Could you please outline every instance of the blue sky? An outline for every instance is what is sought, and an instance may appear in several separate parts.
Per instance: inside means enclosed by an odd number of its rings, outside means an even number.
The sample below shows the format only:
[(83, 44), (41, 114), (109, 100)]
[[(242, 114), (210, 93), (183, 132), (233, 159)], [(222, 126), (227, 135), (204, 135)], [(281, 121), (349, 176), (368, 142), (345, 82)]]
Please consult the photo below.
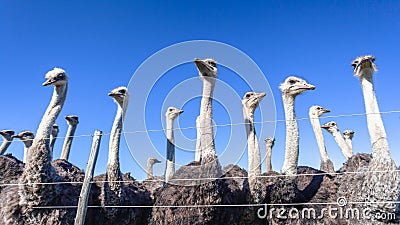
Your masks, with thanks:
[[(258, 1), (251, 3), (240, 1), (198, 2), (176, 1), (161, 2), (143, 1), (4, 1), (0, 7), (0, 72), (1, 78), (0, 91), (4, 105), (0, 111), (0, 129), (27, 130), (35, 131), (51, 96), (52, 88), (41, 86), (46, 72), (56, 66), (64, 68), (70, 77), (68, 98), (57, 122), (60, 126), (60, 137), (65, 134), (67, 126), (63, 116), (76, 113), (81, 119), (76, 135), (92, 134), (96, 128), (109, 134), (117, 106), (106, 94), (115, 87), (128, 84), (133, 74), (146, 59), (161, 49), (180, 42), (192, 40), (211, 40), (226, 43), (243, 51), (258, 65), (268, 81), (276, 104), (276, 119), (284, 119), (279, 84), (289, 75), (295, 74), (306, 79), (318, 88), (298, 97), (296, 104), (296, 113), (299, 118), (308, 117), (308, 107), (317, 104), (330, 109), (332, 116), (341, 114), (364, 113), (362, 92), (357, 78), (353, 77), (351, 63), (355, 57), (365, 54), (374, 54), (379, 69), (375, 77), (375, 87), (381, 111), (400, 110), (400, 104), (394, 95), (400, 79), (397, 75), (396, 67), (400, 61), (398, 39), (400, 35), (400, 1)], [(172, 69), (155, 86), (149, 100), (156, 111), (149, 109), (146, 120), (150, 129), (162, 129), (162, 111), (163, 98), (180, 80), (198, 77), (194, 64), (188, 63)], [(299, 164), (319, 168), (319, 153), (309, 121), (299, 121), (300, 137), (300, 153)], [(365, 116), (335, 118), (341, 130), (355, 129), (354, 152), (371, 152)], [(382, 115), (394, 159), (400, 164), (398, 129), (400, 124), (399, 113)], [(91, 140), (88, 136), (74, 139), (70, 160), (79, 167), (85, 169), (90, 149)], [(146, 175), (135, 162), (124, 140), (121, 144), (121, 167), (123, 172), (131, 171), (134, 178), (143, 179)], [(273, 152), (273, 168), (279, 172), (283, 162), (285, 124), (279, 121), (276, 125), (276, 142)], [(183, 127), (194, 126), (200, 103), (198, 98), (184, 105), (185, 113), (181, 115), (176, 125)], [(225, 82), (241, 97), (247, 90), (228, 68), (220, 67), (219, 80)], [(329, 155), (338, 169), (345, 160), (332, 137), (324, 131), (325, 141)], [(105, 172), (109, 136), (105, 136), (102, 142), (96, 170), (96, 175)], [(215, 103), (214, 121), (218, 124), (237, 122), (229, 119), (221, 104)], [(226, 135), (231, 129), (218, 127), (216, 140), (217, 150), (223, 150), (228, 142)], [(155, 147), (162, 154), (165, 150), (166, 142), (163, 133), (150, 133), (150, 137)], [(177, 150), (177, 162), (183, 164), (190, 162), (194, 156), (192, 152)], [(18, 157), (22, 157), (23, 144), (16, 142), (7, 150)], [(55, 158), (59, 158), (63, 139), (56, 142)], [(195, 138), (195, 130), (182, 131), (185, 137), (191, 139)], [(163, 165), (156, 165), (157, 176), (163, 172)], [(247, 168), (246, 158), (242, 158), (239, 163)], [(263, 137), (259, 137), (261, 149), (264, 149)], [(262, 121), (259, 111), (254, 121)], [(147, 151), (139, 147), (134, 154)], [(236, 102), (240, 111), (240, 102), (236, 98), (231, 101)], [(133, 103), (131, 107), (146, 108)], [(244, 135), (242, 140), (234, 140), (242, 143), (246, 141)], [(322, 124), (332, 119), (321, 119)]]

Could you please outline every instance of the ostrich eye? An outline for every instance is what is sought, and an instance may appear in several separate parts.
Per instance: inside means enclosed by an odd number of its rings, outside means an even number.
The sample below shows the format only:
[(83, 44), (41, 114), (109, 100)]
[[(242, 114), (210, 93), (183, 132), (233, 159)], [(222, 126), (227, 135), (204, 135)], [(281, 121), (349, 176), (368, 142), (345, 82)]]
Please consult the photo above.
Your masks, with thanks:
[(120, 93), (125, 94), (126, 92), (127, 91), (123, 89), (119, 91)]
[(58, 74), (57, 77), (61, 79), (63, 79), (65, 75), (62, 73), (63, 74)]
[(294, 84), (297, 82), (294, 80), (289, 80), (289, 82), (288, 80), (289, 84), (293, 85)]
[(168, 110), (171, 112), (174, 110), (172, 108)]
[(244, 97), (248, 98), (252, 95), (250, 94), (246, 94), (246, 96)]
[(317, 110), (321, 110), (321, 107), (317, 107)]

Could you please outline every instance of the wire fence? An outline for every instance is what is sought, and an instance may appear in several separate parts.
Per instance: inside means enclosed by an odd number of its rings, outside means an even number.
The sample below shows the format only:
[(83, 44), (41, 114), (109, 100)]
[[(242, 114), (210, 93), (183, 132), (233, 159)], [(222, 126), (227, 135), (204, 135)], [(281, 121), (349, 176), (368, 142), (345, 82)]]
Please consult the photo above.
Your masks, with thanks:
[[(339, 202), (305, 202), (303, 203), (268, 204), (245, 204), (213, 205), (166, 205), (158, 206), (150, 205), (98, 206), (88, 206), (88, 208), (193, 208), (216, 207), (258, 207), (266, 205), (271, 206), (280, 206), (319, 205), (337, 205)], [(308, 173), (292, 175), (279, 174), (269, 175), (255, 176), (255, 178), (269, 178), (311, 176), (320, 176), (327, 175), (336, 176), (349, 174), (350, 175), (372, 173), (389, 173), (400, 172), (400, 169), (394, 170), (367, 171), (341, 172), (334, 172), (332, 173), (320, 171), (316, 173)], [(238, 176), (226, 177), (222, 176), (222, 177), (189, 178), (173, 178), (172, 181), (192, 181), (215, 180), (240, 179), (247, 179), (251, 177), (247, 176)], [(0, 183), (0, 187), (28, 185), (51, 185), (74, 184), (84, 184), (80, 181), (67, 181), (65, 182), (33, 183)], [(365, 116), (369, 114), (365, 113), (354, 113), (352, 114), (347, 114), (328, 116), (322, 116), (319, 118), (324, 119), (330, 118), (332, 119), (337, 118), (359, 116)], [(156, 132), (164, 132), (168, 129), (155, 129), (151, 130), (142, 130), (121, 132), (121, 134), (130, 134)], [(387, 201), (385, 202), (347, 202), (347, 204), (400, 204), (400, 201)], [(39, 206), (33, 208), (40, 209), (54, 209), (77, 208), (77, 206)], [(248, 124), (243, 122), (244, 123), (236, 123), (218, 124), (212, 126), (214, 127), (239, 126)], [(92, 181), (89, 183), (131, 183), (132, 181), (127, 180), (125, 181)], [(283, 119), (279, 119), (277, 120), (269, 120), (258, 122), (254, 122), (254, 124), (263, 124), (268, 123), (287, 122)], [(134, 180), (137, 182), (164, 182), (164, 179), (159, 179), (155, 178), (156, 179)], [(182, 127), (174, 128), (171, 130), (185, 130), (201, 128), (197, 126), (190, 126), (188, 127)], [(393, 110), (372, 114), (387, 114), (400, 113), (400, 110)], [(82, 134), (84, 135), (69, 136), (74, 138), (93, 137), (95, 134)], [(310, 120), (310, 118), (298, 118), (295, 120), (299, 121)], [(62, 139), (67, 138), (66, 136), (58, 136), (57, 139)], [(8, 142), (22, 142), (22, 140), (17, 140), (7, 141)], [(104, 133), (100, 136), (109, 136), (111, 133)], [(29, 141), (34, 139), (25, 139)]]
[[(377, 114), (383, 115), (387, 114), (400, 113), (400, 110), (393, 110), (389, 111), (386, 111), (378, 113), (361, 113), (345, 114), (328, 116), (324, 116), (318, 117), (321, 119), (331, 119), (347, 117), (359, 116), (363, 116)], [(134, 134), (141, 133), (160, 132), (164, 132), (168, 129), (149, 129), (147, 130), (126, 131), (119, 133), (122, 134)], [(95, 135), (91, 134), (81, 134), (83, 135), (67, 136), (60, 136), (54, 137), (57, 139), (74, 138), (92, 137)], [(211, 127), (217, 127), (238, 126), (242, 126), (250, 123), (240, 122), (242, 123), (236, 123), (216, 124)], [(284, 119), (279, 119), (277, 120), (268, 120), (256, 122), (256, 121), (252, 122), (255, 124), (278, 123), (276, 122), (286, 122), (286, 120)], [(187, 130), (201, 128), (203, 127), (195, 126), (190, 126), (188, 127), (179, 127), (171, 129), (172, 130)], [(297, 121), (301, 121), (310, 120), (309, 116), (304, 118), (296, 118)], [(14, 139), (6, 142), (22, 142), (24, 141), (18, 139)], [(104, 133), (100, 135), (103, 136), (108, 136), (112, 134), (110, 133)], [(24, 139), (27, 140), (34, 140), (32, 139)]]

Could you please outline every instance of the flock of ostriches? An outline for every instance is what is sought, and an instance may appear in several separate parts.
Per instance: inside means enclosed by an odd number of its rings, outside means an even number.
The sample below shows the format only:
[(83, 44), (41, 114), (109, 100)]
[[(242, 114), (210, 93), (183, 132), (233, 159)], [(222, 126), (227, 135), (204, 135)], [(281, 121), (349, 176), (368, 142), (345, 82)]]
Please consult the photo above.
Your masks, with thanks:
[[(302, 93), (316, 88), (304, 80), (294, 76), (287, 77), (280, 86), (284, 107), (286, 126), (286, 143), (284, 161), (281, 173), (271, 171), (271, 152), (275, 138), (265, 138), (267, 170), (262, 175), (260, 149), (254, 126), (254, 113), (265, 93), (246, 92), (242, 100), (248, 147), (248, 172), (234, 164), (221, 169), (215, 150), (212, 121), (212, 98), (218, 71), (214, 59), (194, 60), (203, 84), (203, 94), (199, 116), (196, 121), (197, 133), (196, 154), (193, 162), (175, 171), (174, 121), (183, 111), (173, 107), (168, 108), (166, 114), (167, 150), (165, 175), (161, 177), (152, 177), (152, 165), (161, 161), (151, 157), (148, 162), (148, 179), (139, 184), (129, 173), (121, 174), (119, 160), (119, 145), (128, 93), (126, 87), (119, 87), (108, 93), (116, 102), (118, 108), (110, 136), (107, 170), (105, 174), (94, 177), (90, 192), (85, 224), (261, 224), (398, 224), (399, 209), (400, 177), (395, 163), (392, 158), (378, 106), (373, 84), (373, 77), (376, 67), (373, 55), (357, 57), (352, 63), (355, 75), (360, 81), (364, 97), (368, 128), (373, 154), (366, 153), (353, 155), (351, 142), (354, 132), (348, 130), (341, 134), (336, 123), (332, 121), (320, 126), (319, 117), (329, 111), (320, 106), (312, 106), (309, 110), (310, 121), (315, 134), (320, 153), (320, 168), (316, 169), (305, 166), (298, 166), (299, 144), (299, 133), (294, 108), (295, 99)], [(76, 209), (85, 173), (68, 161), (72, 141), (78, 122), (78, 116), (66, 116), (69, 126), (60, 159), (53, 160), (53, 147), (59, 130), (55, 122), (61, 111), (67, 95), (68, 77), (64, 70), (56, 68), (46, 73), (44, 86), (54, 86), (53, 96), (36, 132), (24, 131), (16, 134), (11, 130), (2, 130), (0, 134), (5, 138), (0, 148), (0, 224), (74, 224)], [(325, 148), (322, 128), (331, 133), (347, 160), (342, 168), (335, 170)], [(20, 138), (25, 147), (23, 162), (8, 154), (3, 154), (14, 138)], [(306, 208), (312, 208), (318, 216), (302, 214)], [(333, 214), (328, 207), (340, 207)], [(361, 216), (349, 214), (357, 210)], [(337, 199), (343, 201), (338, 205)]]

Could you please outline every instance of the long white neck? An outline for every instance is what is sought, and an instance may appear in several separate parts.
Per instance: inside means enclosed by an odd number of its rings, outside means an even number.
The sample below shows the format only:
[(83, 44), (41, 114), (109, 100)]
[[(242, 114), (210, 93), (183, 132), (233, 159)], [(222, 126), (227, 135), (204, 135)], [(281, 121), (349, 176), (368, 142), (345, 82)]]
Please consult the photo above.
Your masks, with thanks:
[(217, 155), (215, 149), (214, 139), (213, 135), (212, 118), (212, 100), (216, 79), (209, 77), (203, 77), (203, 94), (201, 102), (200, 115), (200, 132), (201, 160), (201, 164), (205, 164), (213, 161), (217, 159)]
[(68, 87), (68, 84), (66, 84), (62, 86), (55, 86), (54, 89), (52, 98), (50, 103), (42, 119), (38, 129), (37, 130), (35, 139), (34, 143), (37, 140), (41, 140), (46, 139), (46, 142), (49, 143), (49, 139), (52, 129), (52, 127), (59, 114), (60, 113), (65, 101)]
[(331, 133), (333, 136), (336, 142), (341, 150), (343, 154), (346, 158), (347, 159), (349, 159), (352, 155), (351, 151), (349, 150), (348, 146), (340, 132), (337, 130), (335, 129), (331, 131)]
[(175, 172), (175, 154), (174, 135), (173, 126), (174, 120), (170, 118), (167, 117), (166, 119), (166, 123), (167, 143), (167, 158), (166, 163), (165, 178), (165, 182), (167, 182), (171, 179)]
[(63, 144), (62, 153), (60, 159), (64, 159), (64, 160), (68, 161), (71, 147), (73, 139), (73, 137), (75, 133), (77, 126), (77, 124), (69, 124), (67, 132), (66, 137)]
[(261, 159), (259, 146), (254, 125), (254, 112), (250, 109), (243, 107), (243, 112), (246, 130), (247, 137), (248, 151), (248, 166), (249, 176), (252, 177), (261, 175)]
[(360, 76), (360, 80), (362, 88), (363, 93), (366, 112), (367, 121), (368, 129), (370, 135), (370, 139), (372, 147), (373, 156), (386, 156), (390, 157), (390, 151), (385, 130), (380, 113), (380, 112), (375, 94), (372, 77), (372, 73), (370, 74), (365, 74)]
[(149, 179), (153, 178), (153, 163), (149, 162), (147, 164), (147, 179)]
[(0, 155), (3, 155), (9, 146), (11, 145), (12, 141), (10, 141), (4, 138), (4, 139), (0, 147)]
[[(118, 107), (114, 122), (112, 128), (110, 136), (109, 147), (109, 151), (107, 169), (107, 180), (110, 181), (120, 181), (122, 180), (122, 176), (120, 170), (119, 155), (120, 135), (121, 137), (123, 118), (124, 112), (123, 107), (119, 104), (117, 104)], [(116, 182), (109, 182), (108, 185), (113, 186), (122, 186), (122, 183)]]
[(284, 163), (282, 169), (282, 173), (288, 175), (295, 175), (297, 172), (298, 157), (299, 149), (299, 140), (298, 125), (296, 119), (294, 108), (294, 103), (295, 97), (287, 94), (282, 94), (283, 101), (285, 114), (286, 126), (286, 143), (285, 156)]
[(323, 136), (322, 129), (320, 123), (319, 118), (315, 116), (310, 113), (310, 120), (313, 130), (315, 134), (319, 150), (320, 154), (320, 159), (321, 163), (323, 162), (327, 162), (329, 159), (326, 149)]
[(197, 136), (196, 143), (195, 160), (197, 162), (201, 162), (201, 126), (200, 121), (201, 119), (199, 115), (196, 119), (196, 126)]
[(23, 141), (24, 145), (24, 154), (23, 161), (25, 164), (28, 160), (28, 150), (31, 146), (33, 142), (33, 140), (25, 140), (27, 141)]
[(350, 138), (346, 135), (343, 136), (346, 143), (348, 147), (350, 153), (353, 154), (352, 143), (352, 139)]
[(54, 150), (54, 146), (58, 135), (58, 131), (57, 133), (51, 134), (50, 137), (50, 147), (52, 154)]
[(272, 164), (271, 160), (272, 156), (272, 150), (273, 144), (267, 142), (266, 145), (266, 172), (268, 172), (272, 171)]

